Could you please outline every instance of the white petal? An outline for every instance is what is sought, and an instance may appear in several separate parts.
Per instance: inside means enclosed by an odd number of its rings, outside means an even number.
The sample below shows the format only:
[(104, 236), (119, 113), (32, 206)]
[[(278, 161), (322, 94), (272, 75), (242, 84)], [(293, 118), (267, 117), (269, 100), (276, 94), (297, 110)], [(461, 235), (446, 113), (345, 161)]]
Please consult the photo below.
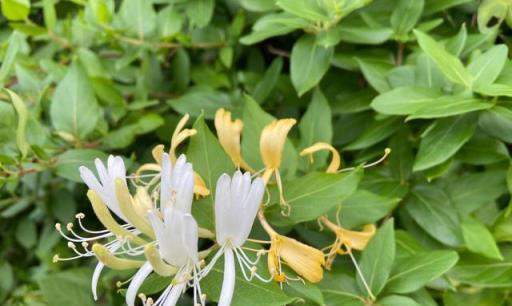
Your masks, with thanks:
[(193, 217), (193, 216), (189, 214), (185, 214), (183, 220), (182, 244), (184, 246), (188, 256), (194, 263), (198, 263), (198, 227), (197, 223)]
[(102, 271), (105, 266), (100, 262), (96, 265), (92, 278), (91, 287), (93, 295), (95, 301), (97, 301), (98, 297), (97, 296), (97, 285)]
[(175, 285), (174, 285), (171, 290), (169, 294), (166, 298), (163, 304), (163, 306), (172, 306), (176, 305), (177, 302), (180, 297), (185, 290), (186, 288), (186, 283), (179, 283)]
[(153, 270), (152, 265), (148, 262), (146, 262), (137, 272), (134, 276), (126, 292), (126, 302), (128, 306), (134, 306), (138, 291), (144, 281), (150, 274)]
[(90, 189), (94, 191), (98, 194), (102, 193), (102, 187), (99, 182), (95, 175), (93, 174), (91, 170), (84, 166), (80, 166), (79, 168), (80, 176), (84, 182), (88, 187)]
[(234, 291), (235, 283), (235, 265), (233, 252), (231, 248), (226, 248), (224, 256), (224, 277), (220, 296), (218, 306), (230, 306), (231, 302)]
[(216, 185), (215, 200), (215, 213), (216, 235), (216, 239), (219, 244), (222, 245), (224, 244), (226, 237), (226, 229), (224, 224), (226, 217), (226, 208), (229, 208), (231, 199), (231, 193), (230, 195), (231, 187), (231, 178), (226, 174), (222, 174), (218, 180)]
[(265, 186), (263, 180), (258, 177), (253, 182), (250, 190), (246, 198), (241, 216), (240, 217), (240, 226), (237, 237), (234, 242), (235, 246), (240, 246), (245, 243), (250, 233), (257, 213), (262, 201), (265, 190)]
[(171, 168), (169, 156), (166, 152), (162, 156), (162, 162), (161, 160), (162, 166), (161, 174), (160, 197), (160, 207), (162, 211), (168, 204), (171, 198)]

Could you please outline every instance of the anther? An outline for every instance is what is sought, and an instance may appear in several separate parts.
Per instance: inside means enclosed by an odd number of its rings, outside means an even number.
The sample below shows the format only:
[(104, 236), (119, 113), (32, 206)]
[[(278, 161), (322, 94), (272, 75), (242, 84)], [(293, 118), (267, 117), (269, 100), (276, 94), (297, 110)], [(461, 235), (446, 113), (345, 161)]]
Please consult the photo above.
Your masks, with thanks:
[(68, 242), (67, 244), (68, 248), (75, 249), (76, 249), (76, 245), (72, 242)]
[(60, 261), (59, 255), (57, 254), (56, 253), (53, 257), (52, 261), (54, 262), (52, 263), (56, 263)]
[(55, 229), (60, 232), (61, 232), (62, 228), (61, 230), (61, 224), (60, 223), (56, 223), (55, 225)]
[(85, 214), (83, 213), (79, 213), (75, 215), (76, 220), (77, 219), (81, 219), (85, 218)]
[(72, 231), (73, 227), (74, 227), (73, 223), (68, 223), (66, 226), (66, 227), (68, 231)]
[(90, 245), (85, 241), (84, 240), (81, 244), (84, 249), (88, 249), (86, 248)]

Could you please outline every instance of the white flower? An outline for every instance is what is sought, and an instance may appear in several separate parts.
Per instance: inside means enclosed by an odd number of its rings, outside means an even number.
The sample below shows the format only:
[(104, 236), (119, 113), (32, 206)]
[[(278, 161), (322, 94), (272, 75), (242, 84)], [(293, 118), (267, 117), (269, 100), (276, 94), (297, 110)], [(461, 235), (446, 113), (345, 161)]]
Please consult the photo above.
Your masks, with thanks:
[[(243, 174), (239, 171), (236, 171), (232, 178), (226, 174), (222, 175), (217, 182), (215, 198), (216, 241), (221, 246), (220, 250), (204, 270), (202, 275), (206, 275), (211, 269), (220, 256), (224, 255), (224, 277), (219, 304), (221, 306), (230, 306), (235, 284), (235, 256), (236, 256), (243, 274), (246, 279), (250, 280), (255, 275), (261, 279), (255, 272), (255, 261), (251, 261), (242, 249), (242, 246), (247, 240), (263, 197), (264, 191), (264, 181), (260, 178), (256, 178), (252, 183), (250, 173)], [(249, 269), (251, 274), (247, 276), (245, 269)]]
[[(155, 302), (151, 301), (144, 301), (146, 305), (164, 306), (170, 306), (175, 305), (180, 296), (186, 289), (191, 281), (194, 288), (194, 301), (196, 304), (198, 295), (203, 305), (204, 303), (201, 297), (198, 275), (199, 270), (198, 239), (198, 227), (196, 221), (191, 215), (171, 206), (164, 209), (163, 216), (163, 221), (159, 216), (159, 212), (155, 210), (149, 211), (148, 216), (156, 235), (156, 243), (158, 247), (159, 253), (165, 264), (176, 268), (176, 274), (173, 281)], [(138, 271), (133, 278), (127, 291), (126, 298), (126, 302), (128, 306), (134, 306), (138, 290), (146, 278), (155, 270), (150, 261), (147, 261)]]
[(160, 208), (162, 212), (168, 207), (173, 207), (186, 213), (190, 213), (193, 199), (194, 181), (194, 172), (191, 164), (187, 162), (185, 155), (180, 155), (173, 167), (171, 164), (168, 153), (164, 153), (162, 156), (162, 163), (160, 191)]
[(95, 176), (91, 170), (84, 166), (79, 167), (80, 175), (85, 184), (92, 190), (95, 191), (112, 212), (125, 221), (127, 221), (125, 216), (122, 213), (116, 195), (115, 184), (115, 180), (120, 177), (126, 185), (126, 169), (123, 160), (120, 156), (115, 156), (109, 155), (107, 162), (107, 168), (99, 158), (95, 159), (95, 164), (99, 179)]

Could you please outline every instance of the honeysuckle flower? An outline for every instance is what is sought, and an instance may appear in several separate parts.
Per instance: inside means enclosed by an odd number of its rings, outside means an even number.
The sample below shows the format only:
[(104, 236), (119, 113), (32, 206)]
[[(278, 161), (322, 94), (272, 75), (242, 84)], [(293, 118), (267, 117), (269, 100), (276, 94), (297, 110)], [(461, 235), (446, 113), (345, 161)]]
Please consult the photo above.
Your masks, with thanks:
[(286, 275), (282, 268), (283, 264), (287, 265), (299, 275), (308, 281), (314, 283), (319, 282), (323, 277), (323, 267), (325, 264), (324, 254), (319, 250), (286, 236), (278, 234), (270, 225), (266, 220), (261, 209), (257, 215), (263, 228), (269, 234), (271, 246), (268, 252), (268, 269), (274, 281), (281, 283), (294, 279)]
[[(235, 284), (235, 258), (236, 256), (240, 268), (245, 278), (249, 281), (254, 276), (261, 277), (255, 273), (255, 261), (251, 261), (243, 251), (242, 246), (248, 238), (263, 197), (265, 187), (262, 179), (258, 177), (251, 182), (251, 176), (249, 172), (244, 173), (236, 171), (232, 179), (228, 174), (223, 174), (217, 181), (215, 197), (215, 207), (216, 241), (220, 249), (206, 268), (204, 269), (203, 274), (206, 275), (220, 257), (224, 254), (224, 278), (218, 305), (223, 306), (229, 306), (233, 295)], [(250, 276), (247, 275), (245, 269), (250, 269)]]
[[(54, 261), (72, 260), (82, 257), (96, 256), (99, 261), (94, 272), (91, 285), (94, 297), (97, 298), (96, 288), (99, 277), (105, 266), (109, 266), (117, 268), (130, 268), (141, 264), (139, 262), (114, 257), (120, 255), (136, 256), (142, 254), (143, 246), (147, 241), (139, 235), (149, 230), (144, 224), (144, 220), (138, 217), (134, 217), (134, 211), (140, 210), (142, 205), (146, 205), (145, 201), (139, 200), (133, 202), (127, 189), (125, 165), (121, 157), (109, 156), (106, 167), (99, 159), (94, 160), (98, 176), (96, 177), (91, 170), (83, 166), (79, 168), (81, 178), (90, 189), (87, 194), (96, 215), (106, 230), (90, 230), (83, 225), (82, 220), (86, 217), (82, 212), (76, 215), (79, 227), (86, 235), (75, 232), (73, 223), (68, 223), (66, 227), (69, 234), (65, 234), (59, 222), (55, 226), (57, 230), (68, 242), (68, 246), (77, 255), (70, 258), (62, 258), (58, 255), (54, 255)], [(124, 222), (121, 226), (112, 215), (111, 212)], [(103, 246), (98, 243), (103, 240), (109, 240)], [(95, 242), (94, 246), (90, 247), (91, 242)], [(122, 197), (118, 197), (120, 193), (124, 193)]]
[(241, 147), (240, 142), (241, 132), (243, 128), (243, 123), (240, 119), (232, 120), (231, 116), (231, 112), (227, 111), (221, 108), (216, 111), (214, 122), (220, 144), (236, 166), (251, 172), (255, 172), (253, 168), (248, 165), (243, 159), (241, 153)]
[(368, 224), (364, 225), (362, 231), (356, 231), (348, 230), (339, 225), (332, 222), (324, 216), (320, 217), (320, 221), (328, 227), (336, 236), (335, 242), (331, 246), (327, 256), (325, 268), (330, 269), (337, 255), (342, 255), (350, 253), (352, 249), (359, 250), (364, 250), (369, 241), (376, 234), (376, 228), (374, 224)]
[(263, 180), (267, 183), (274, 173), (278, 187), (280, 199), (280, 204), (283, 210), (283, 215), (290, 215), (291, 208), (284, 197), (281, 178), (279, 170), (282, 160), (282, 155), (288, 133), (296, 122), (296, 119), (279, 119), (281, 120), (276, 120), (264, 127), (261, 133), (260, 140), (260, 153), (265, 167), (265, 171), (263, 174)]
[(319, 151), (323, 150), (327, 150), (331, 152), (332, 156), (331, 162), (326, 170), (327, 173), (333, 173), (337, 172), (341, 164), (341, 158), (339, 152), (331, 145), (327, 143), (319, 142), (311, 146), (304, 149), (300, 152), (300, 156), (304, 156), (309, 155), (311, 162), (313, 162), (313, 154)]
[(193, 199), (194, 185), (194, 172), (191, 164), (187, 162), (185, 155), (181, 155), (173, 166), (171, 165), (171, 161), (167, 153), (162, 153), (162, 163), (160, 187), (160, 208), (163, 212), (167, 208), (172, 206), (173, 208), (178, 209), (186, 213), (190, 213)]
[(143, 300), (145, 305), (166, 306), (172, 306), (176, 304), (179, 298), (189, 285), (194, 288), (194, 302), (196, 305), (199, 297), (200, 304), (204, 306), (204, 301), (199, 284), (199, 280), (200, 266), (198, 248), (198, 227), (194, 218), (188, 213), (172, 205), (168, 205), (159, 210), (154, 209), (148, 212), (149, 219), (156, 235), (156, 244), (159, 253), (151, 252), (145, 254), (158, 257), (147, 261), (137, 272), (132, 279), (126, 293), (126, 302), (128, 306), (134, 306), (138, 291), (146, 278), (155, 270), (154, 263), (158, 262), (157, 270), (162, 271), (162, 268), (166, 269), (167, 273), (175, 273), (174, 279), (154, 303), (151, 299)]

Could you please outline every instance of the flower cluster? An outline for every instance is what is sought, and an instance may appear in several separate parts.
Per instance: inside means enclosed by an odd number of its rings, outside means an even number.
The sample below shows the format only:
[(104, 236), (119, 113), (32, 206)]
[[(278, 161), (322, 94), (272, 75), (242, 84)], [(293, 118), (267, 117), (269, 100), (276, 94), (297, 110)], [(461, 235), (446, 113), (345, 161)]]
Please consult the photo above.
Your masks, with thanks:
[[(193, 129), (185, 129), (188, 115), (181, 120), (173, 134), (169, 151), (165, 153), (163, 144), (153, 148), (154, 163), (144, 164), (132, 175), (127, 175), (122, 157), (109, 156), (106, 164), (99, 160), (95, 160), (96, 174), (85, 166), (79, 169), (81, 177), (89, 189), (87, 194), (95, 214), (106, 229), (100, 230), (87, 229), (82, 221), (86, 216), (82, 213), (75, 215), (80, 231), (75, 230), (75, 223), (68, 223), (65, 231), (60, 224), (56, 224), (57, 231), (68, 240), (68, 246), (76, 255), (68, 258), (54, 257), (55, 262), (83, 257), (97, 257), (98, 263), (92, 276), (92, 293), (97, 300), (97, 283), (104, 268), (123, 270), (136, 270), (129, 283), (126, 293), (126, 305), (134, 306), (138, 296), (145, 305), (175, 305), (180, 297), (188, 288), (192, 288), (195, 305), (204, 305), (206, 297), (201, 291), (200, 282), (209, 273), (220, 258), (224, 257), (224, 277), (218, 305), (230, 305), (234, 293), (237, 263), (244, 278), (249, 281), (277, 282), (281, 285), (289, 280), (304, 280), (315, 283), (322, 280), (324, 268), (330, 268), (336, 254), (350, 253), (350, 249), (362, 250), (375, 231), (374, 225), (367, 225), (362, 232), (349, 231), (323, 217), (319, 220), (337, 235), (327, 254), (290, 237), (279, 234), (265, 218), (263, 200), (267, 185), (276, 183), (283, 216), (288, 216), (292, 208), (286, 200), (279, 170), (288, 133), (295, 123), (294, 119), (275, 120), (263, 128), (260, 137), (260, 154), (265, 168), (257, 171), (246, 162), (242, 155), (240, 141), (243, 124), (241, 120), (232, 120), (229, 112), (219, 109), (215, 117), (215, 125), (219, 142), (238, 169), (234, 174), (222, 174), (218, 179), (215, 186), (207, 186), (185, 155), (176, 156), (177, 146), (197, 132)], [(192, 207), (195, 197), (213, 197), (214, 207), (215, 233), (199, 227), (192, 213)], [(146, 279), (152, 272), (170, 279), (169, 284), (157, 300), (138, 292)], [(256, 217), (269, 237), (268, 241), (253, 241), (262, 244), (269, 244), (268, 248), (256, 249), (245, 247)], [(320, 150), (331, 150), (333, 157), (327, 172), (337, 172), (340, 165), (340, 154), (328, 144), (319, 143), (303, 151), (301, 155), (311, 155)], [(263, 275), (257, 271), (256, 266), (260, 258), (267, 255), (268, 275)], [(213, 240), (213, 246), (203, 250), (198, 249), (199, 238)], [(285, 265), (296, 272), (297, 276), (287, 275), (283, 269)], [(247, 256), (247, 250), (254, 250), (257, 256)]]

